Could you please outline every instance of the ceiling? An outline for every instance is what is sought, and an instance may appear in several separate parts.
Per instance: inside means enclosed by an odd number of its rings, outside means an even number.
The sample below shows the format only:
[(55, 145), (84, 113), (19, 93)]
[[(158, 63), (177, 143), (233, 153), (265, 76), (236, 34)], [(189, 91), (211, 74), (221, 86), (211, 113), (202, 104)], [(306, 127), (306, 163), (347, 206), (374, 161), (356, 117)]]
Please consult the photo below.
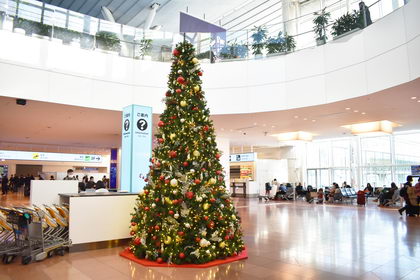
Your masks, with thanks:
[[(160, 5), (152, 25), (163, 25), (162, 30), (173, 32), (179, 32), (179, 12), (182, 11), (197, 17), (202, 18), (214, 23), (220, 24), (229, 29), (238, 30), (252, 27), (259, 24), (278, 22), (281, 15), (281, 0), (217, 0), (197, 1), (199, 0), (87, 0), (45, 0), (45, 3), (50, 4), (98, 18), (103, 18), (101, 11), (102, 6), (107, 7), (112, 13), (117, 23), (119, 23), (136, 27), (142, 27), (152, 4), (159, 3)], [(257, 24), (254, 20), (259, 20), (262, 22)]]
[[(225, 115), (216, 115), (212, 117), (218, 136), (230, 139), (232, 145), (277, 146), (281, 144), (270, 134), (295, 131), (306, 131), (316, 134), (315, 139), (349, 136), (349, 131), (341, 126), (348, 124), (381, 120), (388, 120), (401, 124), (395, 131), (415, 130), (420, 129), (420, 79), (370, 95), (328, 104), (289, 110), (261, 113)], [(65, 105), (36, 101), (28, 101), (26, 106), (16, 105), (15, 99), (6, 97), (0, 97), (0, 131), (0, 142), (24, 143), (104, 148), (119, 147), (121, 142), (121, 112)], [(154, 123), (157, 123), (158, 115), (154, 115)]]

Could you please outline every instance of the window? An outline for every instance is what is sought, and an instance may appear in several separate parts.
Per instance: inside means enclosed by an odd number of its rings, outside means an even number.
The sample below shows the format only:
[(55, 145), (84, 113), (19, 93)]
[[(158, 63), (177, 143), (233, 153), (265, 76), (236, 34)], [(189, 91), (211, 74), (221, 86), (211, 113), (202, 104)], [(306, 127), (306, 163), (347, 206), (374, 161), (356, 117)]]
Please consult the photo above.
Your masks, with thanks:
[(362, 164), (363, 166), (386, 165), (391, 165), (390, 136), (380, 136), (382, 137), (377, 137), (361, 138), (361, 142)]

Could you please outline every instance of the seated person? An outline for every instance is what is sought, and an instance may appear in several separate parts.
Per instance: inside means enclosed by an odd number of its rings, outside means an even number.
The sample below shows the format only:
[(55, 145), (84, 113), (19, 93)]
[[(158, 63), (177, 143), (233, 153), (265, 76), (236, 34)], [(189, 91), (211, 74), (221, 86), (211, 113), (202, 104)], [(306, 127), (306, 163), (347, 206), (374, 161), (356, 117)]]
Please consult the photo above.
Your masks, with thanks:
[(364, 192), (369, 196), (372, 196), (373, 194), (373, 188), (370, 183), (367, 183), (367, 185), (365, 189), (364, 188)]
[[(305, 198), (308, 203), (312, 203), (314, 199), (312, 196), (310, 191), (307, 191), (305, 195)], [(309, 185), (308, 188), (308, 190), (313, 187)]]
[(303, 196), (307, 193), (304, 191), (302, 184), (301, 186), (301, 183), (298, 183), (298, 184), (295, 189), (296, 190), (296, 194), (299, 196)]
[(319, 190), (318, 188), (317, 197), (318, 199), (317, 204), (321, 204), (323, 203), (324, 193), (322, 188), (320, 188)]
[(378, 198), (379, 202), (379, 206), (384, 206), (387, 200), (392, 200), (394, 193), (398, 188), (394, 182), (391, 183), (391, 188), (385, 188), (380, 194)]

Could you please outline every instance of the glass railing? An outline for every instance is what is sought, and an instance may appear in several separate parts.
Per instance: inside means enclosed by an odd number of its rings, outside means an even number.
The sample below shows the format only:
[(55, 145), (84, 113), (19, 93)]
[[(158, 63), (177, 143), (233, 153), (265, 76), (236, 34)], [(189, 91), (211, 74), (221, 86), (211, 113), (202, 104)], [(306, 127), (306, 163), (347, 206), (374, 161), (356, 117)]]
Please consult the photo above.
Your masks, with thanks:
[[(33, 0), (0, 0), (0, 28), (42, 39), (46, 39), (89, 50), (96, 50), (131, 58), (166, 62), (171, 60), (171, 51), (176, 43), (182, 41), (184, 36), (176, 33), (152, 30), (145, 30), (96, 18)], [(208, 33), (186, 34), (186, 38), (193, 38), (198, 58), (203, 62), (217, 62), (277, 56), (303, 49), (316, 46), (345, 35), (352, 31), (366, 27), (366, 22), (370, 23), (365, 14), (358, 14), (359, 8), (359, 0), (339, 0), (325, 7), (325, 12), (330, 14), (328, 23), (324, 25), (323, 40), (319, 40), (314, 32), (314, 10), (291, 20), (275, 24), (265, 23), (261, 25), (259, 30), (249, 29), (213, 34)], [(406, 0), (365, 0), (369, 10), (371, 22), (375, 21), (404, 5)], [(337, 23), (337, 19), (348, 13), (347, 17)], [(357, 21), (349, 28), (349, 20)]]

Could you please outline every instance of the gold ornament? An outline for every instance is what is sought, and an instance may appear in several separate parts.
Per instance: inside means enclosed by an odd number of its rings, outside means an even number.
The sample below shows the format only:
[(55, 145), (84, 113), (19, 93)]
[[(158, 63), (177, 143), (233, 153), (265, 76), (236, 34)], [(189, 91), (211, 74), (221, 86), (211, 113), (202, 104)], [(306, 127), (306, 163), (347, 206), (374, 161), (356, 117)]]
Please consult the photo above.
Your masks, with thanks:
[(172, 200), (168, 197), (165, 197), (165, 202), (170, 205), (172, 204)]
[(172, 242), (172, 238), (169, 236), (168, 236), (164, 239), (164, 243), (167, 245), (168, 245)]
[(232, 215), (232, 219), (235, 220), (236, 220), (236, 216), (234, 215)]
[(177, 134), (173, 133), (171, 134), (170, 135), (170, 139), (172, 140), (177, 136), (175, 135)]
[(172, 179), (170, 182), (171, 186), (174, 187), (178, 186), (178, 180), (176, 179)]
[(131, 227), (131, 231), (137, 232), (138, 228), (138, 226), (136, 225)]
[(200, 152), (198, 150), (194, 150), (196, 151), (193, 151), (193, 156), (198, 157), (200, 156)]
[(180, 106), (183, 107), (187, 106), (187, 102), (183, 100), (180, 102)]
[(210, 204), (208, 203), (204, 203), (203, 205), (203, 209), (206, 210), (208, 210), (210, 208)]
[(178, 62), (181, 66), (184, 65), (184, 61), (183, 60), (179, 60)]
[(195, 56), (192, 60), (193, 63), (195, 64), (199, 63), (199, 61)]
[(210, 178), (212, 179), (209, 179), (208, 183), (212, 185), (213, 185), (217, 182), (215, 178)]
[(226, 243), (225, 242), (221, 242), (220, 244), (219, 242), (219, 247), (223, 249), (226, 245)]
[(199, 92), (200, 90), (200, 86), (196, 85), (195, 85), (193, 89), (194, 89), (195, 92)]
[(176, 236), (176, 242), (179, 243), (183, 241), (183, 238), (179, 236)]

